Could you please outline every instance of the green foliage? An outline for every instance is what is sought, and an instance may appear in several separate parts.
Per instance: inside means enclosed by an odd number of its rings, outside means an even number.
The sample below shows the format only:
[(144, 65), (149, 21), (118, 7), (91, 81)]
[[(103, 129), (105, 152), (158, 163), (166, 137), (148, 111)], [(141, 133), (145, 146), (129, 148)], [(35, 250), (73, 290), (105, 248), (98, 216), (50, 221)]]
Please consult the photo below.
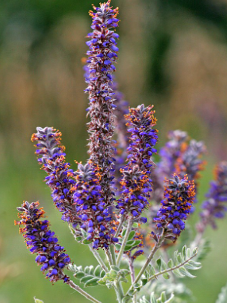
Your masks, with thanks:
[(84, 267), (71, 264), (67, 267), (70, 271), (74, 272), (74, 277), (80, 280), (80, 282), (85, 286), (83, 287), (88, 287), (100, 285), (105, 285), (109, 288), (113, 287), (114, 282), (118, 280), (120, 281), (127, 282), (127, 279), (124, 277), (129, 274), (129, 270), (125, 269), (120, 269), (116, 266), (112, 265), (110, 271), (106, 273), (101, 267), (100, 265), (99, 265), (95, 267), (91, 265), (92, 266), (86, 266), (83, 270), (83, 268)]
[(158, 298), (157, 299), (154, 293), (155, 292), (152, 292), (150, 296), (150, 297), (149, 301), (144, 295), (140, 300), (139, 303), (168, 303), (172, 302), (172, 301), (174, 297), (173, 293), (167, 300), (167, 296), (165, 292), (162, 292), (160, 297)]
[[(162, 276), (163, 278), (168, 280), (170, 277), (169, 273), (172, 272), (176, 277), (181, 278), (186, 277), (194, 278), (195, 276), (191, 274), (188, 270), (197, 270), (201, 268), (201, 264), (191, 259), (196, 258), (197, 252), (197, 248), (193, 249), (191, 248), (187, 248), (185, 244), (181, 252), (175, 251), (174, 254), (174, 260), (170, 259), (167, 264), (162, 258), (157, 259), (154, 265), (149, 264), (146, 270), (142, 276), (140, 281), (134, 285), (130, 290), (125, 298), (124, 303), (128, 302), (135, 293), (140, 291), (142, 287), (152, 280), (157, 278), (158, 276)], [(151, 301), (152, 303), (157, 301)], [(156, 302), (162, 302), (161, 300)]]
[[(126, 252), (133, 249), (134, 248), (136, 248), (141, 242), (141, 240), (135, 240), (133, 239), (135, 235), (135, 230), (132, 230), (129, 234), (124, 250), (124, 252)], [(126, 230), (125, 228), (122, 232), (121, 236), (123, 237), (119, 238), (119, 244), (116, 244), (115, 246), (116, 250), (120, 251), (121, 245), (125, 236)]]
[(202, 239), (199, 249), (198, 254), (196, 258), (196, 260), (200, 262), (201, 261), (205, 259), (208, 254), (211, 250), (210, 240), (206, 239)]
[(69, 224), (69, 228), (74, 237), (76, 241), (82, 244), (86, 244), (85, 245), (91, 244), (92, 241), (88, 240), (87, 241), (87, 236), (88, 236), (87, 232), (81, 228), (80, 231), (78, 231), (74, 230), (72, 226), (70, 225)]
[(167, 264), (162, 258), (157, 259), (155, 264), (154, 266), (150, 264), (141, 279), (142, 284), (144, 285), (146, 284), (153, 279), (157, 278), (157, 276), (162, 275), (164, 279), (169, 279), (170, 277), (169, 272), (171, 272), (179, 278), (182, 278), (186, 276), (192, 278), (196, 277), (187, 270), (197, 270), (201, 268), (201, 264), (198, 262), (192, 260), (197, 254), (197, 249), (193, 249), (185, 247), (184, 245), (181, 252), (175, 251), (174, 254), (174, 260), (170, 259)]
[(126, 276), (129, 274), (129, 270), (125, 269), (121, 269), (116, 266), (112, 265), (110, 271), (106, 273), (104, 277), (98, 281), (98, 284), (102, 285), (106, 285), (108, 288), (112, 287), (114, 282), (118, 280), (120, 281), (127, 282)]
[(186, 286), (186, 285), (180, 282), (176, 281), (172, 281), (171, 279), (167, 280), (158, 279), (154, 281), (149, 288), (149, 293), (153, 291), (156, 295), (160, 295), (163, 291), (168, 295), (170, 296), (173, 292), (174, 296), (174, 303), (179, 303), (177, 302), (184, 303), (189, 302), (193, 297), (192, 292)]
[(226, 303), (227, 301), (227, 283), (226, 286), (225, 286), (222, 288), (217, 300), (216, 299), (216, 303)]
[(80, 280), (80, 284), (81, 282), (84, 286), (85, 287), (94, 286), (98, 285), (98, 281), (104, 277), (105, 276), (105, 272), (101, 267), (100, 265), (99, 265), (95, 267), (91, 265), (92, 266), (86, 266), (83, 270), (82, 266), (77, 266), (72, 264), (68, 266), (68, 267), (70, 271), (74, 272), (74, 277)]

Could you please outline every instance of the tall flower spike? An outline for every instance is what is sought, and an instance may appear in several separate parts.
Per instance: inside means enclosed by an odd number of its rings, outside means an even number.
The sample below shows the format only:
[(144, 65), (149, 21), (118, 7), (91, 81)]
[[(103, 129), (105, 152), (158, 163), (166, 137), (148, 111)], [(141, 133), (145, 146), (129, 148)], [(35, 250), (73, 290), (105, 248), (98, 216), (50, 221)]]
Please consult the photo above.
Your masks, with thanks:
[(43, 209), (39, 207), (39, 202), (32, 202), (30, 205), (27, 201), (22, 204), (22, 206), (17, 208), (19, 212), (18, 216), (20, 219), (20, 221), (14, 223), (17, 225), (24, 225), (20, 229), (20, 233), (23, 233), (27, 246), (30, 250), (32, 254), (37, 254), (36, 260), (37, 264), (42, 266), (40, 270), (44, 273), (47, 272), (46, 276), (51, 282), (55, 282), (59, 280), (62, 280), (67, 283), (69, 282), (69, 277), (63, 273), (63, 269), (70, 263), (70, 258), (65, 252), (64, 248), (58, 244), (58, 240), (54, 234), (56, 234), (49, 229), (49, 220), (40, 220), (44, 215), (45, 213)]
[(88, 235), (87, 240), (92, 242), (95, 249), (100, 248), (107, 248), (111, 243), (119, 241), (114, 237), (115, 231), (112, 227), (111, 214), (109, 209), (105, 207), (105, 204), (100, 192), (101, 188), (99, 184), (99, 173), (98, 169), (95, 170), (92, 164), (89, 162), (85, 165), (79, 164), (78, 169), (76, 173), (76, 177), (77, 181), (75, 186), (74, 203), (75, 203), (77, 212), (82, 222), (81, 228), (82, 228), (86, 231)]
[(36, 153), (39, 158), (37, 159), (42, 166), (42, 168), (48, 175), (45, 179), (47, 185), (51, 188), (53, 201), (58, 209), (62, 214), (62, 220), (72, 223), (76, 224), (80, 222), (80, 220), (76, 212), (73, 200), (73, 187), (75, 183), (74, 175), (73, 171), (70, 167), (69, 163), (65, 163), (65, 152), (64, 154), (65, 147), (61, 143), (61, 133), (51, 127), (44, 127), (46, 128), (37, 127), (37, 133), (32, 134), (32, 141), (37, 141), (36, 147), (37, 147)]
[(91, 39), (86, 43), (89, 47), (86, 71), (86, 77), (88, 85), (87, 89), (85, 90), (89, 95), (89, 102), (88, 114), (92, 120), (88, 124), (88, 131), (90, 136), (89, 141), (89, 149), (90, 159), (94, 165), (94, 167), (99, 166), (100, 182), (105, 205), (111, 205), (114, 198), (114, 195), (111, 189), (111, 183), (113, 178), (114, 162), (113, 156), (114, 154), (114, 149), (112, 139), (114, 131), (114, 117), (113, 113), (114, 107), (114, 93), (111, 85), (112, 81), (112, 74), (115, 70), (114, 62), (116, 61), (118, 49), (116, 45), (116, 40), (119, 36), (114, 32), (113, 28), (117, 28), (119, 20), (115, 17), (118, 15), (118, 8), (114, 9), (110, 6), (110, 0), (97, 7), (93, 6), (95, 12), (91, 11), (89, 12), (92, 19), (92, 26), (93, 32), (87, 35)]
[(184, 222), (187, 218), (190, 212), (191, 207), (195, 196), (195, 190), (194, 181), (189, 181), (187, 175), (181, 178), (174, 174), (173, 179), (167, 180), (167, 184), (165, 188), (164, 199), (161, 203), (162, 205), (157, 214), (156, 218), (154, 218), (154, 222), (156, 223), (157, 229), (164, 229), (164, 234), (166, 238), (175, 241), (185, 227), (185, 223)]
[(121, 181), (122, 191), (122, 197), (118, 202), (117, 208), (121, 209), (121, 214), (130, 213), (135, 217), (139, 217), (141, 213), (148, 204), (148, 199), (152, 190), (152, 181), (150, 177), (153, 164), (151, 157), (157, 151), (154, 147), (158, 138), (156, 129), (153, 129), (156, 123), (156, 119), (153, 114), (152, 106), (145, 107), (144, 105), (141, 105), (136, 108), (131, 108), (128, 115), (126, 115), (127, 124), (129, 128), (130, 138), (129, 136), (130, 143), (128, 149), (127, 165), (121, 170), (123, 176)]
[(210, 188), (208, 194), (206, 195), (207, 199), (202, 205), (203, 210), (200, 214), (201, 220), (197, 225), (197, 230), (203, 233), (207, 225), (211, 225), (213, 229), (216, 228), (216, 224), (215, 219), (222, 218), (224, 217), (227, 210), (227, 162), (225, 160), (215, 167), (215, 180), (210, 183)]

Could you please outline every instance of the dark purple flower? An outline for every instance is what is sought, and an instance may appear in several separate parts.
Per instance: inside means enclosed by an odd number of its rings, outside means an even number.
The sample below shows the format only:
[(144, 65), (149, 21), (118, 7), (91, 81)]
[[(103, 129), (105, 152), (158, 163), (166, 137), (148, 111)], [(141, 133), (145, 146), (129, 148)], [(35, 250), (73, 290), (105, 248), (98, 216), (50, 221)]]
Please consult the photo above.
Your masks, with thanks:
[(157, 214), (156, 218), (153, 219), (156, 224), (157, 229), (164, 229), (164, 234), (166, 238), (175, 241), (185, 227), (185, 221), (189, 215), (190, 211), (195, 195), (195, 190), (194, 181), (189, 181), (187, 175), (182, 178), (174, 174), (173, 179), (168, 179), (165, 187), (164, 198), (161, 203), (162, 205)]
[(47, 272), (46, 276), (51, 282), (55, 282), (59, 280), (62, 280), (67, 283), (69, 282), (69, 277), (63, 273), (63, 269), (70, 263), (70, 258), (65, 252), (64, 247), (60, 246), (54, 232), (49, 229), (49, 220), (40, 220), (44, 215), (45, 213), (43, 209), (39, 207), (39, 202), (32, 202), (30, 205), (27, 201), (22, 204), (22, 207), (18, 207), (20, 221), (14, 223), (17, 225), (24, 225), (20, 229), (20, 233), (22, 233), (26, 241), (27, 246), (30, 250), (32, 254), (38, 254), (35, 260), (41, 267), (42, 273)]
[(121, 171), (123, 176), (121, 181), (122, 191), (122, 197), (118, 202), (117, 206), (120, 210), (121, 214), (128, 213), (132, 214), (135, 217), (139, 217), (148, 204), (148, 199), (152, 190), (152, 181), (150, 177), (153, 164), (151, 157), (153, 153), (157, 153), (154, 147), (158, 139), (157, 130), (152, 128), (156, 125), (156, 119), (153, 114), (152, 106), (145, 107), (142, 105), (135, 108), (131, 108), (128, 115), (126, 115), (127, 124), (130, 135), (129, 139), (130, 143), (127, 152), (128, 150), (127, 164)]
[(51, 127), (44, 127), (46, 128), (37, 127), (37, 133), (32, 134), (32, 141), (37, 141), (36, 146), (37, 148), (36, 153), (39, 158), (37, 159), (42, 166), (42, 168), (48, 175), (45, 179), (47, 185), (51, 188), (53, 201), (58, 209), (62, 214), (62, 220), (75, 224), (79, 223), (80, 221), (73, 204), (73, 197), (75, 181), (74, 173), (69, 164), (65, 162), (65, 152), (64, 154), (65, 147), (61, 143), (61, 133)]
[(94, 167), (90, 161), (85, 165), (79, 164), (78, 169), (76, 173), (76, 179), (77, 181), (75, 186), (74, 203), (76, 207), (76, 210), (83, 223), (81, 226), (88, 234), (87, 240), (91, 241), (93, 244), (93, 248), (107, 248), (112, 243), (118, 241), (114, 236), (115, 232), (114, 227), (112, 221), (112, 216), (110, 207), (105, 203), (103, 198), (101, 194), (100, 177), (98, 169), (94, 169)]
[(215, 167), (215, 179), (210, 184), (210, 188), (206, 196), (207, 200), (202, 204), (202, 212), (200, 213), (201, 221), (197, 225), (197, 230), (203, 233), (207, 225), (211, 225), (214, 228), (216, 228), (216, 222), (215, 222), (217, 218), (223, 218), (227, 210), (227, 162), (225, 160)]

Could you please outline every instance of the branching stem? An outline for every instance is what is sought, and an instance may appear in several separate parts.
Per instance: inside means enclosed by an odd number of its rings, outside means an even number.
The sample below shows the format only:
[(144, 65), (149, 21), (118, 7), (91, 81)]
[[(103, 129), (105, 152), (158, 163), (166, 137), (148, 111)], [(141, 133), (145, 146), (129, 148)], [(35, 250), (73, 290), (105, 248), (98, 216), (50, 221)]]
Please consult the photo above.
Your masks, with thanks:
[(68, 284), (70, 287), (78, 292), (86, 298), (92, 302), (98, 303), (102, 303), (96, 299), (83, 290), (77, 285), (72, 281), (70, 280)]
[(108, 272), (108, 268), (106, 266), (104, 262), (97, 251), (93, 249), (92, 248), (89, 244), (89, 247), (90, 251), (91, 251), (98, 262), (99, 264), (105, 272)]
[(133, 289), (134, 285), (138, 282), (145, 271), (150, 262), (153, 258), (156, 252), (160, 247), (162, 243), (164, 240), (164, 231), (163, 229), (162, 233), (159, 238), (152, 250), (146, 261), (144, 265), (141, 269), (139, 273), (135, 279), (134, 283), (131, 286), (127, 292), (126, 295)]
[(127, 229), (122, 243), (121, 248), (118, 255), (117, 260), (117, 267), (120, 263), (121, 259), (124, 252), (125, 245), (126, 245), (129, 234), (130, 233), (133, 221), (133, 219), (134, 218), (130, 217), (129, 218)]
[[(134, 284), (135, 278), (135, 272), (134, 268), (133, 261), (130, 257), (128, 258), (130, 273), (131, 279), (131, 283)], [(136, 294), (134, 294), (133, 297), (133, 303), (136, 303), (137, 301)]]
[(161, 271), (156, 274), (155, 274), (148, 279), (148, 282), (152, 280), (157, 278), (159, 276), (177, 269), (183, 266), (187, 263), (197, 255), (197, 252), (194, 254), (189, 258), (183, 262), (171, 268), (169, 268), (165, 270)]

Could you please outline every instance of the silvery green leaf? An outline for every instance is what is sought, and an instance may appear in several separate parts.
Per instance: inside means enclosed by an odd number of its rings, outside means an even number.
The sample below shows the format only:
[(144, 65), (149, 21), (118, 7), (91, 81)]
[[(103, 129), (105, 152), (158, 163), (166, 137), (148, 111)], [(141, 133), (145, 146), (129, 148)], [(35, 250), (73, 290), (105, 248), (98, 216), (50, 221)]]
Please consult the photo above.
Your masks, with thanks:
[(43, 303), (45, 302), (41, 300), (34, 297), (34, 299), (35, 303)]
[(85, 277), (81, 278), (80, 282), (83, 283), (85, 283), (94, 278), (92, 277), (94, 276), (89, 275), (87, 276), (83, 276)]
[(205, 259), (205, 258), (207, 255), (211, 250), (211, 245), (209, 240), (207, 239), (203, 239), (201, 242), (196, 259), (196, 260), (200, 262), (201, 260)]
[(94, 273), (95, 276), (100, 276), (100, 274), (102, 270), (101, 266), (99, 265), (95, 268)]
[(172, 301), (174, 297), (173, 293), (171, 293), (169, 299), (165, 291), (164, 291), (160, 294), (162, 295), (158, 298), (155, 297), (155, 293), (153, 292), (151, 293), (150, 298), (150, 303), (168, 303), (172, 302)]
[(84, 287), (93, 286), (99, 285), (98, 284), (99, 278), (93, 278), (89, 280), (86, 280), (88, 281), (84, 283)]
[(221, 291), (219, 295), (218, 298), (215, 303), (226, 303), (227, 301), (227, 285), (225, 286), (221, 289)]
[(179, 270), (180, 269), (176, 269), (174, 270), (173, 271), (173, 272), (177, 277), (182, 278), (185, 276), (182, 274), (181, 273)]
[(83, 278), (85, 275), (85, 273), (83, 272), (76, 272), (78, 273), (74, 274), (74, 278), (75, 277), (79, 279)]
[(197, 277), (193, 275), (187, 271), (184, 267), (180, 267), (179, 269), (180, 273), (181, 273), (185, 276), (186, 276), (190, 278), (193, 278)]

